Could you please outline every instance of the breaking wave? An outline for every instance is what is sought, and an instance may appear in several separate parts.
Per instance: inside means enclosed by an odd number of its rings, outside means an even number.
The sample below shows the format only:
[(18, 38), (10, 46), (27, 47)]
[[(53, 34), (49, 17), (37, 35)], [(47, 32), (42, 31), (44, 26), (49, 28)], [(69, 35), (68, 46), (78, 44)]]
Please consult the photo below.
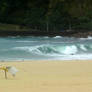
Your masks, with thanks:
[(16, 37), (10, 38), (12, 37), (4, 38), (0, 38), (0, 59), (14, 59), (14, 60), (18, 59), (18, 60), (22, 59), (39, 60), (50, 60), (48, 59), (53, 60), (68, 60), (72, 59), (70, 60), (76, 59), (74, 60), (80, 59), (78, 60), (83, 59), (92, 59), (92, 37), (89, 36), (88, 38), (74, 38), (55, 36), (57, 37)]
[(13, 48), (13, 50), (18, 50), (19, 51), (20, 50), (25, 51), (29, 53), (32, 53), (42, 55), (48, 55), (52, 56), (59, 55), (57, 56), (64, 55), (74, 55), (86, 52), (89, 52), (91, 50), (92, 52), (92, 45), (89, 46), (81, 44), (79, 45), (68, 45), (70, 46), (64, 45), (58, 45), (60, 46), (56, 45), (57, 46), (53, 45), (47, 45), (43, 44), (45, 45), (36, 46), (32, 46), (18, 47)]

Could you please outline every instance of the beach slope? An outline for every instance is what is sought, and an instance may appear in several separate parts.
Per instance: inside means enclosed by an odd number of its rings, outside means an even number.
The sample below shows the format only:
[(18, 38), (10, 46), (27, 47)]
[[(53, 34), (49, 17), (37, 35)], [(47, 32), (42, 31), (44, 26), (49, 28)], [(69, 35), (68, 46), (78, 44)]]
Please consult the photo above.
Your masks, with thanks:
[(7, 81), (4, 77), (4, 72), (2, 71), (0, 71), (0, 92), (92, 92), (92, 61), (25, 61), (23, 62), (0, 62), (0, 65), (5, 66), (12, 66), (16, 67), (19, 71), (14, 78), (10, 73), (8, 73), (8, 77)]

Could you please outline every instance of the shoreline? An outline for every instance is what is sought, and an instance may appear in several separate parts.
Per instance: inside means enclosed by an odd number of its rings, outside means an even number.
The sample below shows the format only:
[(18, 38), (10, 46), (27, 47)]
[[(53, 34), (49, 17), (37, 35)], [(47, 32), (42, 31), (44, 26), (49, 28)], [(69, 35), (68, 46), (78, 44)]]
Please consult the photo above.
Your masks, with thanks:
[(51, 30), (47, 31), (47, 30), (33, 29), (29, 27), (15, 24), (2, 24), (1, 22), (0, 27), (0, 37), (15, 36), (37, 36), (35, 37), (39, 36), (43, 36), (41, 37), (46, 36), (53, 37), (57, 36), (70, 37), (75, 37), (79, 38), (84, 37), (85, 38), (89, 36), (92, 36), (92, 30), (90, 29), (77, 29), (79, 28), (73, 29), (67, 29), (55, 30)]
[(90, 30), (91, 31), (86, 30), (86, 31), (81, 30), (77, 31), (79, 30), (75, 31), (77, 30), (69, 31), (69, 32), (65, 30), (66, 31), (53, 31), (55, 32), (51, 31), (49, 32), (43, 31), (41, 31), (37, 30), (39, 31), (26, 30), (20, 31), (16, 30), (18, 31), (14, 30), (0, 30), (0, 37), (7, 37), (11, 36), (9, 37), (15, 36), (15, 37), (19, 36), (23, 37), (28, 36), (33, 36), (37, 37), (41, 36), (42, 37), (46, 36), (51, 37), (59, 36), (66, 37), (70, 37), (83, 38), (87, 38), (88, 36), (92, 36), (92, 31)]
[(76, 62), (81, 61), (85, 62), (92, 61), (92, 59), (88, 59), (90, 60), (0, 60), (0, 62), (57, 62), (55, 61), (60, 62)]

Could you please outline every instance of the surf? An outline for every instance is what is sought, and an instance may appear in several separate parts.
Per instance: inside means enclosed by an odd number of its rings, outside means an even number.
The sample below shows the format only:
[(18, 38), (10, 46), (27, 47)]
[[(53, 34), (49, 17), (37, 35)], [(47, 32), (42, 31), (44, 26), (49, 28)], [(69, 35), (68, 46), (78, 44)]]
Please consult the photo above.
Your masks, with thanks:
[(77, 38), (61, 37), (12, 37), (14, 38), (9, 37), (7, 38), (0, 38), (0, 59), (15, 59), (13, 60), (18, 59), (22, 59), (39, 60), (48, 60), (48, 59), (52, 60), (56, 60), (61, 59), (59, 60), (78, 59), (83, 59), (84, 56), (84, 59), (91, 59), (92, 57), (90, 57), (92, 54), (92, 42), (91, 37), (89, 38), (90, 37), (83, 39)]

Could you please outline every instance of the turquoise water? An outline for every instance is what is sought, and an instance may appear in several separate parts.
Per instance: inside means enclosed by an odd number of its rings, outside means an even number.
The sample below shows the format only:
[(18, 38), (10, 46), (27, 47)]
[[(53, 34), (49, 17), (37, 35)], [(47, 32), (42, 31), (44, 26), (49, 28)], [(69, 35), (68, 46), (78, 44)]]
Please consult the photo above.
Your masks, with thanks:
[(10, 37), (0, 38), (0, 60), (83, 60), (81, 59), (85, 60), (92, 59), (92, 39), (91, 37), (85, 38), (72, 38), (56, 36), (57, 37)]

